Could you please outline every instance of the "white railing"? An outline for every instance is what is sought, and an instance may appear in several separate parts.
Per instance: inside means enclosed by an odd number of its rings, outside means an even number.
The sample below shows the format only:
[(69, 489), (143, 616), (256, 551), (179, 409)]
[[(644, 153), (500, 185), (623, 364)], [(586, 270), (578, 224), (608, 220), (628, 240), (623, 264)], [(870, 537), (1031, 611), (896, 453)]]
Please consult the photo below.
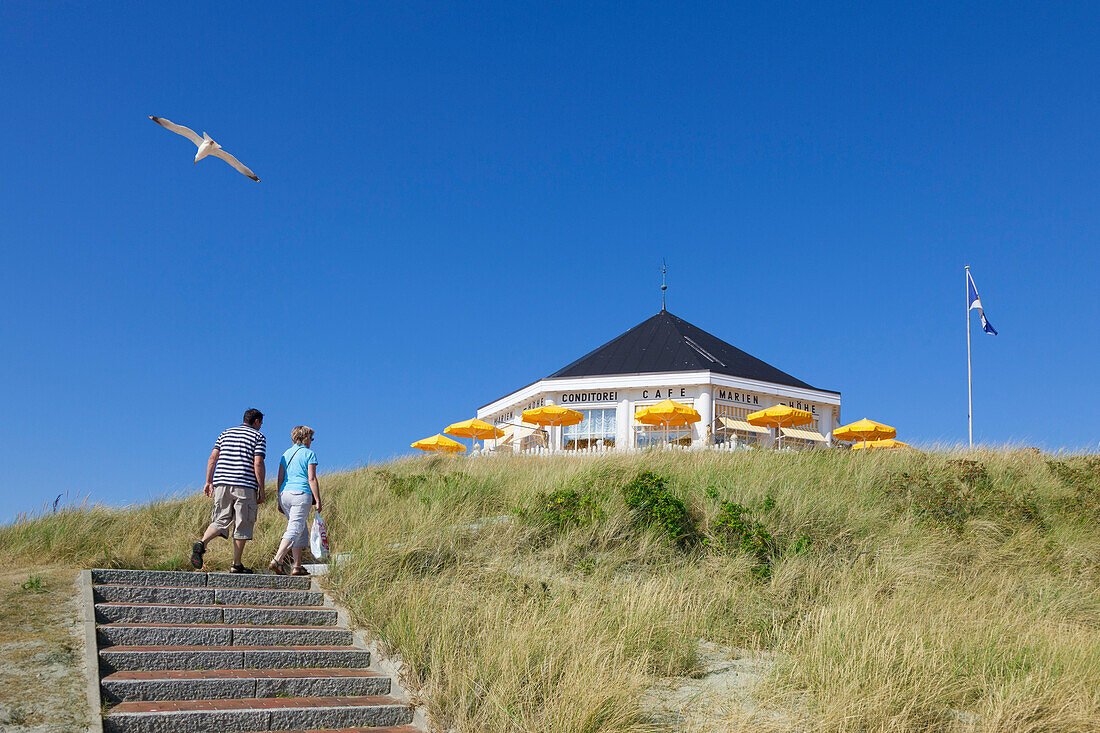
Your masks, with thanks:
[(644, 447), (633, 446), (625, 448), (617, 448), (613, 446), (593, 447), (565, 450), (553, 449), (540, 447), (532, 448), (516, 453), (509, 449), (486, 450), (478, 449), (469, 454), (469, 458), (481, 458), (501, 455), (535, 457), (566, 456), (574, 457), (603, 456), (618, 454), (642, 453), (648, 451), (674, 451), (683, 452), (716, 451), (731, 452), (743, 450), (751, 450), (750, 446), (734, 442), (728, 442), (720, 444), (694, 444), (687, 446), (676, 444), (655, 444)]

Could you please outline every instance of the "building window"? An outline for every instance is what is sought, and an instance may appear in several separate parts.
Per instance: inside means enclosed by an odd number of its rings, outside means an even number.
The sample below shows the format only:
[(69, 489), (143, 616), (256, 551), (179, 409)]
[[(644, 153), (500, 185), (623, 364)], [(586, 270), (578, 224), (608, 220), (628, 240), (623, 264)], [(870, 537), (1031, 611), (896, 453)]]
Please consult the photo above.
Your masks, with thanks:
[(616, 434), (616, 408), (602, 409), (579, 410), (584, 416), (584, 420), (576, 425), (563, 427), (563, 447), (566, 451), (597, 446), (597, 441), (602, 441), (602, 445), (609, 448), (614, 446)]
[(667, 429), (663, 426), (638, 425), (635, 430), (637, 447), (642, 448), (668, 443), (688, 447), (692, 442), (692, 428), (683, 426), (669, 426)]

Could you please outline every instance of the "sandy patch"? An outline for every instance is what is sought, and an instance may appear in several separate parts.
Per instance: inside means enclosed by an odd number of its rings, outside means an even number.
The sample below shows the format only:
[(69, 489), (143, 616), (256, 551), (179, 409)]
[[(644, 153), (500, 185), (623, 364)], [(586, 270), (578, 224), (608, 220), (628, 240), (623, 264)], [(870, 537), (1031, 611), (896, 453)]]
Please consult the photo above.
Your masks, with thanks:
[(84, 669), (83, 613), (76, 583), (78, 573), (72, 569), (52, 568), (20, 568), (0, 572), (0, 658), (5, 662), (0, 667), (0, 729), (9, 733), (69, 733), (87, 729)]
[(765, 651), (731, 648), (700, 640), (697, 649), (698, 671), (690, 677), (670, 677), (659, 680), (647, 692), (642, 702), (654, 722), (685, 733), (711, 733), (751, 729), (743, 722), (763, 717), (775, 722), (773, 713), (766, 713), (754, 695), (756, 687), (767, 677), (774, 665), (774, 654)]

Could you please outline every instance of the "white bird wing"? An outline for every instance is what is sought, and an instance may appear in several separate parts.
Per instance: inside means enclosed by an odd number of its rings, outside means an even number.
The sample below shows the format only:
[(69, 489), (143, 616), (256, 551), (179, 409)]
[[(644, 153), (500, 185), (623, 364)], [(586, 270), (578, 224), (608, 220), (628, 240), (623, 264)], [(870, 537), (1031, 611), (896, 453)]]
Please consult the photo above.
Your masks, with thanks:
[(239, 161), (232, 155), (223, 149), (217, 147), (211, 154), (220, 158), (226, 161), (242, 174), (255, 181), (259, 182), (260, 180), (253, 172), (253, 171)]
[(150, 115), (150, 119), (168, 130), (186, 137), (199, 147), (204, 140), (192, 130), (184, 126), (175, 124), (166, 119)]

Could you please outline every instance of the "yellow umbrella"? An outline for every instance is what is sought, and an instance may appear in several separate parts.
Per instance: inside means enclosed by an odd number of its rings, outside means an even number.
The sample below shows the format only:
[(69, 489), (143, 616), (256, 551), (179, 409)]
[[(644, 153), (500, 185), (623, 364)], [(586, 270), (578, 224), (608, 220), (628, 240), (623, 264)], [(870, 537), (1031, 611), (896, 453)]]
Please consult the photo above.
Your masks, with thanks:
[(499, 438), (504, 436), (504, 432), (498, 428), (480, 419), (475, 418), (452, 424), (445, 428), (444, 433), (459, 437), (466, 437), (471, 438), (472, 442), (477, 439), (492, 438)]
[(584, 416), (581, 412), (560, 406), (551, 404), (528, 410), (522, 411), (522, 421), (531, 424), (550, 427), (575, 425), (583, 422)]
[(848, 425), (837, 428), (833, 431), (833, 438), (842, 441), (853, 441), (860, 440), (865, 443), (869, 441), (877, 441), (896, 437), (896, 428), (864, 418)]
[(545, 426), (566, 426), (578, 424), (583, 421), (583, 413), (554, 404), (523, 411), (522, 416), (523, 421), (533, 424)]
[(782, 433), (780, 429), (784, 427), (791, 427), (810, 424), (814, 418), (811, 412), (782, 405), (776, 405), (765, 409), (754, 412), (746, 416), (746, 421), (753, 425), (760, 427), (774, 427), (777, 431), (777, 445), (781, 446)]
[(685, 426), (699, 421), (702, 417), (695, 409), (687, 405), (671, 400), (665, 400), (641, 410), (635, 414), (635, 418), (638, 422), (649, 425), (663, 425), (665, 429), (665, 438), (667, 443), (669, 426)]
[(435, 435), (412, 443), (410, 447), (429, 452), (456, 453), (460, 453), (466, 450), (465, 446), (441, 434)]
[(913, 447), (908, 444), (899, 440), (887, 438), (887, 439), (876, 440), (853, 445), (851, 450), (870, 449), (895, 449), (899, 448), (910, 449)]

